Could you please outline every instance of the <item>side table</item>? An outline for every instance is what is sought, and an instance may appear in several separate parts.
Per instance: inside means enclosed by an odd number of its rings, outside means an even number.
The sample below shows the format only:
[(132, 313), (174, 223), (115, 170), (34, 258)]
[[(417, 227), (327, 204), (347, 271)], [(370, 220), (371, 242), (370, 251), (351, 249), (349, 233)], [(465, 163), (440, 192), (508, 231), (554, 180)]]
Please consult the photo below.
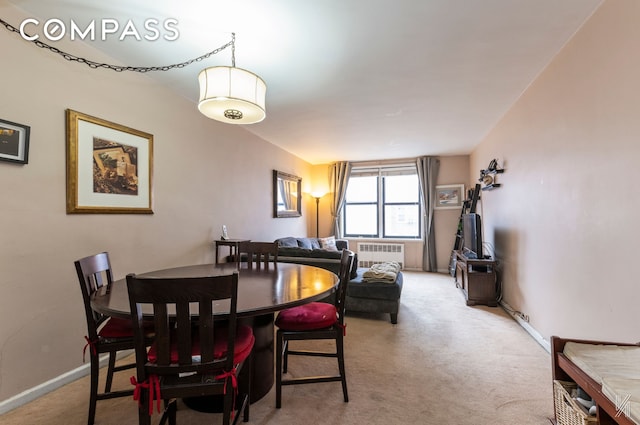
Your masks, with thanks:
[(245, 242), (249, 242), (249, 239), (228, 239), (224, 240), (215, 240), (215, 264), (219, 264), (219, 246), (229, 246), (229, 255), (234, 256), (239, 254), (238, 252), (239, 244)]

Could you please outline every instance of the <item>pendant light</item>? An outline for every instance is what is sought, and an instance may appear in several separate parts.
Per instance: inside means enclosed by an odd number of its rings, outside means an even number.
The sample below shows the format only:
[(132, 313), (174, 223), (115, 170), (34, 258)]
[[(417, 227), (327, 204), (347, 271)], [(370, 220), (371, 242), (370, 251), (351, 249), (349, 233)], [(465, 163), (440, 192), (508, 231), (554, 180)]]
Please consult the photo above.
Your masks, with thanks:
[(235, 66), (235, 33), (232, 33), (232, 66), (217, 66), (204, 69), (198, 75), (200, 92), (198, 108), (201, 113), (208, 117), (222, 122), (234, 124), (250, 124), (262, 121), (266, 117), (265, 106), (266, 84), (260, 77), (253, 73)]

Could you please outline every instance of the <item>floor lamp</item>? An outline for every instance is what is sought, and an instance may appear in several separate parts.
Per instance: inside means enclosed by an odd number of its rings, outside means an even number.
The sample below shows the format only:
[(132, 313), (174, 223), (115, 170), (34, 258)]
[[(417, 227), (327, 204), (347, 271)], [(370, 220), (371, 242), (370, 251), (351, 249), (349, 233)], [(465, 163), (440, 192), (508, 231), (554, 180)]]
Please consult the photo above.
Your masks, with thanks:
[(320, 198), (321, 198), (326, 194), (323, 192), (312, 192), (311, 195), (315, 198), (316, 202), (316, 237), (319, 238), (319, 206)]

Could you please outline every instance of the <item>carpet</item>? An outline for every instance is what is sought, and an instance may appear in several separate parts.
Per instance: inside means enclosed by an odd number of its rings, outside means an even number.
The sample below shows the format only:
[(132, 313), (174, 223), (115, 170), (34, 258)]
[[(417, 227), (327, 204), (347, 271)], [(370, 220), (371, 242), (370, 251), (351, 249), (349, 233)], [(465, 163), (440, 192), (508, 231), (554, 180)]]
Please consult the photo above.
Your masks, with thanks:
[[(275, 392), (273, 388), (264, 398), (251, 405), (251, 425), (329, 424), (358, 425), (418, 424), (437, 425), (493, 424), (518, 425), (549, 424), (548, 418), (553, 416), (553, 404), (550, 355), (499, 307), (467, 306), (461, 293), (449, 275), (443, 274), (403, 271), (405, 279), (397, 326), (390, 324), (388, 314), (349, 313), (346, 322), (345, 357), (350, 403), (343, 403), (340, 382), (283, 387), (282, 409), (275, 409)], [(89, 380), (85, 377), (1, 416), (2, 425), (46, 424), (51, 425), (86, 424)], [(96, 425), (137, 424), (136, 403), (130, 398), (98, 401)], [(292, 357), (288, 374), (295, 375), (334, 373), (336, 368), (334, 359)], [(180, 404), (178, 420), (179, 424), (221, 423), (220, 415), (195, 412)], [(133, 371), (126, 371), (116, 378), (115, 387), (127, 388)], [(82, 349), (83, 342), (79, 336), (78, 349)], [(321, 346), (325, 341), (316, 341), (313, 345)], [(153, 424), (160, 419), (156, 413)]]

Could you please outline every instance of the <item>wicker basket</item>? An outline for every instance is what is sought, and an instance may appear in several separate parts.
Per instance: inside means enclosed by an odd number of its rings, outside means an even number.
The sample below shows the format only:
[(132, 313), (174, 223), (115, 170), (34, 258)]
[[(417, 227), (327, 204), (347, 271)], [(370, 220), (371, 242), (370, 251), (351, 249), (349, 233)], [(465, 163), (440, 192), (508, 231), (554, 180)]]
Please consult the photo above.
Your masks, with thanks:
[(571, 391), (576, 389), (577, 385), (573, 382), (569, 382), (553, 380), (555, 413), (557, 425), (594, 425), (598, 424), (597, 418), (588, 414), (585, 408), (575, 401), (571, 396)]

